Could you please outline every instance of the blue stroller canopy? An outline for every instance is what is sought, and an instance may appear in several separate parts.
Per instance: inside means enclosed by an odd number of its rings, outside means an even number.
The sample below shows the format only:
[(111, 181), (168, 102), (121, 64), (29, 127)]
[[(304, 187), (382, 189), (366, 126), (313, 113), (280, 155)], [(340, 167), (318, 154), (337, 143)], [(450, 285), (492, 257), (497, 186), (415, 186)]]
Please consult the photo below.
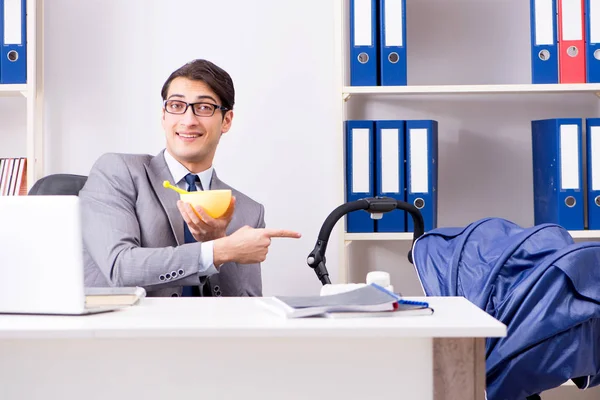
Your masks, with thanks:
[(543, 224), (526, 229), (501, 218), (485, 218), (462, 228), (440, 228), (427, 232), (415, 241), (412, 252), (413, 263), (426, 295), (431, 296), (463, 296), (507, 326), (507, 336), (503, 338), (490, 338), (486, 340), (487, 400), (522, 399), (559, 386), (571, 378), (580, 389), (600, 385), (600, 242), (575, 243), (566, 229), (554, 224)]

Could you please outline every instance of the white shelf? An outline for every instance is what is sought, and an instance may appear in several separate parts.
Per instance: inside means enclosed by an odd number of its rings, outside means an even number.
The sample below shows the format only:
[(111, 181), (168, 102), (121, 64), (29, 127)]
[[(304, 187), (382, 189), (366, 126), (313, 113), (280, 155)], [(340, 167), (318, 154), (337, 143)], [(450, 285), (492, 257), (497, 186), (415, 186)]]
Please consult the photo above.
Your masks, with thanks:
[[(344, 233), (344, 239), (346, 242), (355, 241), (412, 241), (413, 237), (413, 232), (399, 232), (397, 233)], [(583, 230), (579, 231), (569, 231), (570, 235), (575, 239), (600, 239), (600, 230)]]
[(27, 94), (28, 88), (26, 84), (0, 84), (0, 96), (13, 96), (22, 95), (27, 98)]
[(595, 239), (600, 238), (600, 230), (581, 230), (579, 231), (569, 231), (569, 232), (574, 239)]
[(363, 94), (401, 94), (406, 95), (411, 94), (413, 95), (420, 94), (522, 94), (561, 93), (587, 93), (600, 95), (600, 84), (592, 84), (587, 83), (583, 84), (517, 84), (495, 85), (445, 85), (387, 86), (343, 86), (343, 96)]
[(400, 232), (396, 233), (345, 233), (344, 238), (345, 241), (407, 241), (412, 240), (413, 236), (413, 232)]

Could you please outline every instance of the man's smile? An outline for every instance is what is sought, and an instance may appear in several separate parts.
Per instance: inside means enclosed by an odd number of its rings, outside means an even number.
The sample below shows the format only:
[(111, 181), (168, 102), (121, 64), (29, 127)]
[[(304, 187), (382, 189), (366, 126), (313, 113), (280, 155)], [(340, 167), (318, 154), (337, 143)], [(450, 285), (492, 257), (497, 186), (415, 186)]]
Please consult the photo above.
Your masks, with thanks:
[(203, 133), (193, 132), (176, 132), (176, 135), (180, 137), (182, 140), (187, 141), (192, 141), (197, 138), (204, 136), (204, 134)]

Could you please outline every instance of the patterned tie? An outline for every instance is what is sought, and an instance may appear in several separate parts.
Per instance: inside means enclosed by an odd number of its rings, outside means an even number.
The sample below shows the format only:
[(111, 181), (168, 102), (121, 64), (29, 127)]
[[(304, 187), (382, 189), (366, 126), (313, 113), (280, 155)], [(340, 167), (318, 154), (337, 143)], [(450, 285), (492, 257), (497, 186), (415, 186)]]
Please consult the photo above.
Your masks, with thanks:
[[(184, 178), (188, 185), (187, 190), (189, 192), (197, 191), (197, 183), (203, 191), (201, 183), (198, 176), (193, 174), (189, 173)], [(184, 222), (184, 233), (185, 243), (192, 243), (196, 241), (193, 236), (189, 230), (187, 223)]]
[[(201, 183), (198, 176), (193, 174), (189, 173), (184, 178), (188, 185), (188, 192), (197, 191), (197, 184), (203, 191)], [(183, 286), (182, 297), (195, 297), (199, 296), (199, 286)], [(184, 233), (185, 243), (191, 243), (196, 242), (193, 236), (189, 230), (187, 223), (184, 220)]]

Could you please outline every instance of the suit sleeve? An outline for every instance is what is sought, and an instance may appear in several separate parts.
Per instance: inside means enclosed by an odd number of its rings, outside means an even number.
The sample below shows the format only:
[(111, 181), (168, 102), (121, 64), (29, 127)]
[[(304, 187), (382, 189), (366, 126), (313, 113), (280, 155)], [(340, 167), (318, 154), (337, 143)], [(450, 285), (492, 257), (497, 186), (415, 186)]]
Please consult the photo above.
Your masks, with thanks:
[(262, 205), (260, 205), (260, 211), (257, 228), (265, 228), (266, 226), (266, 224), (264, 218), (264, 206)]
[(141, 286), (149, 290), (154, 290), (170, 286), (197, 285), (200, 276), (217, 273), (213, 265), (206, 270), (201, 270), (201, 243), (193, 243), (177, 246), (158, 248), (141, 248), (140, 228), (135, 209), (137, 194), (136, 185), (124, 160), (117, 154), (105, 154), (93, 166), (85, 186), (79, 194), (82, 212), (83, 238), (84, 247), (110, 284), (114, 286)]
[[(262, 281), (261, 266), (260, 262), (255, 264), (247, 264), (243, 265), (243, 270), (247, 277), (243, 282), (245, 283), (242, 289), (242, 295), (245, 296), (258, 297), (262, 296)], [(258, 217), (254, 228), (265, 228), (264, 210), (264, 206), (260, 203)]]

